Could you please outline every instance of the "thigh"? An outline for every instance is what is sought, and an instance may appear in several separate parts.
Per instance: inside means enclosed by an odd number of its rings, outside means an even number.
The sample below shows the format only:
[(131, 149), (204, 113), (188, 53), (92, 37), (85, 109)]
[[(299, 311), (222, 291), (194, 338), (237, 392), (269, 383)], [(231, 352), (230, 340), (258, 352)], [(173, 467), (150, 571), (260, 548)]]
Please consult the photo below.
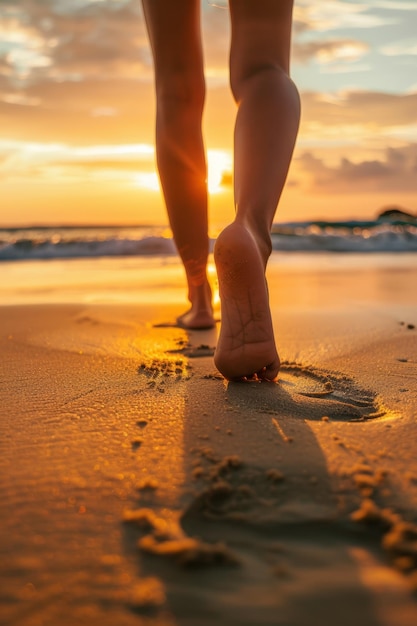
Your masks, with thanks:
[(268, 66), (281, 69), (288, 73), (291, 37), (293, 0), (229, 0), (232, 30), (232, 36), (230, 58), (230, 69), (232, 86), (249, 77), (258, 70)]
[(161, 80), (168, 80), (179, 74), (188, 75), (203, 74), (203, 63), (200, 28), (200, 0), (142, 0), (145, 17), (154, 59), (155, 72), (157, 83)]

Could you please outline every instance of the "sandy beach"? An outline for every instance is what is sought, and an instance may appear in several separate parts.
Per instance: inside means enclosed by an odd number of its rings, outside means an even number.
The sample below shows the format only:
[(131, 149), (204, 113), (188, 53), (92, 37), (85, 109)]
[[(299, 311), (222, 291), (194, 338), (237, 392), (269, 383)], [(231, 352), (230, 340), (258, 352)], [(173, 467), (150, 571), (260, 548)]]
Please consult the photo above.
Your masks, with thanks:
[[(275, 255), (268, 270), (274, 327), (283, 364), (278, 383), (226, 383), (214, 368), (212, 355), (219, 329), (188, 333), (172, 324), (183, 309), (183, 279), (172, 263), (165, 273), (165, 289), (153, 279), (161, 270), (157, 266), (131, 271), (124, 284), (107, 265), (100, 282), (88, 262), (81, 282), (59, 285), (58, 262), (42, 265), (47, 275), (42, 286), (31, 284), (23, 264), (4, 282), (1, 312), (1, 537), (0, 554), (1, 624), (9, 626), (311, 626), (415, 626), (417, 619), (417, 268), (415, 255), (353, 255), (301, 256), (297, 262)], [(67, 277), (82, 265), (67, 262)], [(19, 271), (27, 282), (15, 288)]]

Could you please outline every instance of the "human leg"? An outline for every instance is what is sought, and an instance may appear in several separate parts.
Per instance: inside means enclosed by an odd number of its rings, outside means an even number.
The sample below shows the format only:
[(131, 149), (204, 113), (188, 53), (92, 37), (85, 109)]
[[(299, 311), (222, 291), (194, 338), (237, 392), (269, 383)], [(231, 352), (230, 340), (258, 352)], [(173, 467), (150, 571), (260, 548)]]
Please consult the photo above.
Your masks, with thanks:
[(211, 300), (211, 292), (207, 277), (208, 240), (206, 166), (201, 124), (205, 95), (205, 89), (200, 29), (200, 0), (182, 0), (178, 2), (167, 2), (163, 0), (142, 0), (154, 59), (157, 108), (156, 129), (156, 144), (158, 169), (174, 239), (185, 269), (191, 309), (178, 319), (179, 324), (188, 328), (212, 327), (214, 323)]
[(232, 35), (230, 62), (231, 88), (238, 106), (235, 130), (235, 221), (219, 235), (214, 249), (220, 289), (222, 322), (215, 358), (216, 365), (226, 378), (233, 380), (254, 376), (269, 380), (275, 380), (280, 365), (274, 339), (265, 274), (265, 269), (271, 250), (270, 229), (286, 178), (298, 129), (300, 110), (298, 93), (288, 74), (292, 16), (292, 0), (256, 0), (230, 0)]

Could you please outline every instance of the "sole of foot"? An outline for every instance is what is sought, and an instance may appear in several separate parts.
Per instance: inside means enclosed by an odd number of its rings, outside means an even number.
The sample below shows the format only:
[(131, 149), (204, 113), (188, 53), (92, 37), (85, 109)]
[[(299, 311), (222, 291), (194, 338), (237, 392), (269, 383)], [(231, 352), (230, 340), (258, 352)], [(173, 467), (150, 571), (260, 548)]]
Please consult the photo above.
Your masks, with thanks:
[(234, 223), (221, 232), (215, 244), (214, 255), (217, 271), (221, 304), (221, 327), (214, 359), (216, 367), (225, 378), (232, 381), (256, 378), (272, 381), (276, 379), (280, 364), (279, 357), (276, 349), (263, 262), (256, 240), (249, 230), (240, 224)]

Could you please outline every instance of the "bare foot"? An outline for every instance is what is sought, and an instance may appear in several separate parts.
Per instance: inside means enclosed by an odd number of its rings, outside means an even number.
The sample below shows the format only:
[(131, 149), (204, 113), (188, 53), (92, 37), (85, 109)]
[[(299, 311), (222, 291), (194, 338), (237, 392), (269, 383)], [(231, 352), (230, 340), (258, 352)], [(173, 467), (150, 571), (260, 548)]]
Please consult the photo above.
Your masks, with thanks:
[(222, 231), (215, 244), (214, 255), (218, 275), (221, 305), (221, 328), (214, 359), (216, 367), (229, 380), (239, 380), (255, 377), (272, 381), (276, 379), (280, 365), (274, 339), (267, 287), (264, 271), (265, 265), (254, 237), (244, 226), (235, 222)]
[(215, 326), (215, 320), (213, 316), (213, 312), (211, 300), (211, 290), (208, 283), (198, 287), (189, 287), (189, 298), (191, 302), (191, 308), (186, 312), (177, 318), (177, 323), (180, 327), (192, 330), (200, 330), (212, 328)]

